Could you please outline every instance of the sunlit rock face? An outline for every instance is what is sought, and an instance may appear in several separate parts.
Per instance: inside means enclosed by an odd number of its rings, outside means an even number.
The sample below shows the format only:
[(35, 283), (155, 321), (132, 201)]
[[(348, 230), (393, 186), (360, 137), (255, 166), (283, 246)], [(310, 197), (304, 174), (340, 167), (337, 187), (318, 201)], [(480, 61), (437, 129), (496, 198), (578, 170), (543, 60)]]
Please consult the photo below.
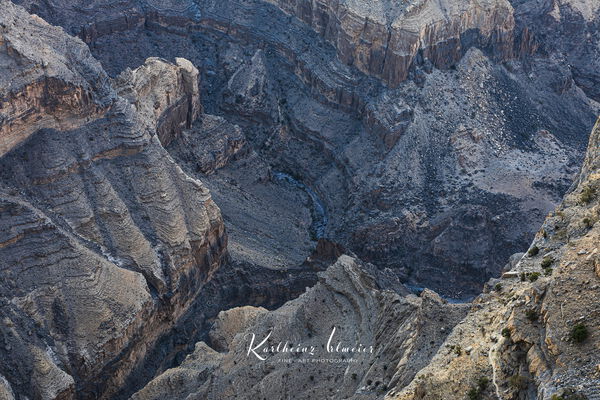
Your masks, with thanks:
[[(598, 222), (599, 212), (598, 190), (600, 179), (600, 155), (598, 149), (600, 137), (600, 119), (592, 132), (583, 166), (574, 184), (555, 211), (548, 215), (527, 253), (498, 279), (490, 280), (486, 291), (475, 300), (471, 311), (463, 321), (456, 326), (429, 365), (421, 371), (408, 386), (400, 385), (388, 393), (385, 399), (435, 399), (441, 395), (449, 399), (463, 399), (466, 393), (475, 393), (481, 398), (499, 397), (509, 399), (533, 398), (548, 399), (562, 398), (595, 399), (600, 395), (598, 383), (599, 375), (598, 365), (600, 337), (597, 332), (599, 299), (597, 295), (600, 285), (598, 245), (600, 232)], [(462, 349), (459, 355), (455, 348)]]
[(404, 2), (372, 1), (368, 2), (351, 0), (345, 1), (270, 0), (286, 12), (297, 16), (333, 44), (339, 57), (344, 63), (355, 66), (361, 71), (380, 78), (389, 85), (394, 87), (408, 78), (410, 69), (416, 64), (431, 64), (439, 68), (447, 68), (455, 63), (471, 45), (489, 49), (491, 54), (500, 61), (512, 58), (515, 25), (512, 6), (508, 0), (466, 1), (440, 1), (419, 0)]
[[(137, 400), (146, 400), (170, 397), (197, 399), (217, 399), (228, 397), (243, 399), (266, 398), (286, 398), (311, 399), (324, 396), (336, 398), (383, 398), (390, 385), (409, 382), (417, 371), (425, 365), (453, 326), (464, 317), (468, 308), (466, 304), (449, 304), (432, 291), (427, 290), (419, 296), (411, 294), (383, 273), (348, 256), (342, 255), (324, 272), (320, 273), (318, 283), (299, 297), (272, 311), (254, 307), (235, 308), (219, 313), (209, 335), (209, 344), (202, 342), (197, 343), (194, 350), (179, 367), (165, 371), (131, 398)], [(315, 360), (337, 360), (329, 363)], [(180, 382), (175, 386), (168, 382)]]
[[(0, 368), (6, 390), (28, 398), (59, 399), (109, 396), (145, 356), (146, 349), (182, 315), (221, 264), (226, 253), (226, 237), (220, 211), (201, 182), (186, 175), (160, 145), (199, 114), (197, 71), (187, 60), (178, 60), (177, 65), (150, 59), (146, 70), (133, 73), (137, 79), (131, 85), (144, 100), (162, 104), (155, 108), (133, 100), (134, 105), (117, 93), (99, 63), (92, 58), (86, 45), (9, 2), (2, 2), (2, 103), (0, 177), (0, 248), (3, 358)], [(156, 94), (160, 91), (170, 93), (173, 104)]]

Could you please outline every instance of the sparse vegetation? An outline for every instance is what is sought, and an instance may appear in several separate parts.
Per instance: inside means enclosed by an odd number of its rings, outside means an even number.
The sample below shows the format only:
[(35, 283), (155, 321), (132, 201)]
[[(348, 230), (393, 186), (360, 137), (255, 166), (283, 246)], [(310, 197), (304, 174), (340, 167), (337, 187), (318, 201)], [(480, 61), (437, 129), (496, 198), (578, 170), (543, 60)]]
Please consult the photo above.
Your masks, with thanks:
[(556, 394), (552, 395), (551, 400), (588, 400), (587, 396), (584, 395), (576, 392), (574, 389), (568, 388), (563, 390), (561, 394)]
[(503, 337), (509, 338), (511, 335), (510, 329), (507, 327), (506, 327), (502, 329), (501, 333)]
[(454, 350), (454, 353), (458, 356), (460, 356), (462, 353), (462, 347), (460, 345), (456, 345), (453, 350)]
[(479, 400), (481, 395), (476, 387), (472, 387), (468, 392), (467, 395), (470, 400)]
[(589, 229), (593, 227), (594, 223), (591, 218), (587, 217), (586, 216), (583, 220), (583, 223), (586, 228)]
[(526, 310), (525, 314), (527, 318), (527, 319), (533, 322), (537, 320), (538, 319), (538, 315), (536, 311), (532, 309), (527, 309), (529, 310)]
[(574, 326), (573, 327), (571, 331), (571, 339), (576, 343), (581, 343), (585, 341), (588, 337), (589, 336), (589, 332), (586, 325), (582, 323), (579, 323)]
[(489, 379), (486, 377), (480, 377), (477, 381), (477, 385), (480, 390), (483, 391), (486, 389), (489, 383)]
[(551, 266), (554, 262), (555, 261), (553, 257), (549, 256), (545, 256), (542, 261), (541, 263), (541, 267), (543, 268), (547, 268)]
[(495, 286), (495, 290), (499, 292), (502, 291), (502, 285), (499, 283), (498, 282)]
[(541, 273), (536, 271), (537, 272), (532, 272), (527, 274), (528, 278), (530, 281), (531, 282), (535, 282), (541, 275)]
[(480, 377), (477, 381), (475, 386), (471, 387), (472, 388), (468, 391), (467, 396), (470, 400), (477, 400), (481, 399), (482, 395), (482, 394), (486, 389), (489, 383), (489, 379), (486, 377)]
[(551, 268), (545, 268), (544, 270), (544, 274), (545, 276), (549, 276), (552, 275), (553, 269)]
[(514, 375), (509, 378), (509, 385), (513, 388), (518, 390), (522, 390), (526, 388), (528, 383), (528, 379), (526, 377), (519, 375)]
[(523, 271), (520, 275), (520, 280), (524, 282), (525, 280), (526, 282), (527, 276), (525, 272), (524, 272)]
[(593, 199), (595, 195), (595, 191), (596, 192), (594, 188), (590, 186), (586, 186), (582, 191), (581, 195), (580, 196), (580, 200), (582, 204), (586, 204), (590, 203)]
[(539, 253), (539, 249), (538, 247), (534, 245), (528, 251), (528, 256), (531, 257), (535, 256)]

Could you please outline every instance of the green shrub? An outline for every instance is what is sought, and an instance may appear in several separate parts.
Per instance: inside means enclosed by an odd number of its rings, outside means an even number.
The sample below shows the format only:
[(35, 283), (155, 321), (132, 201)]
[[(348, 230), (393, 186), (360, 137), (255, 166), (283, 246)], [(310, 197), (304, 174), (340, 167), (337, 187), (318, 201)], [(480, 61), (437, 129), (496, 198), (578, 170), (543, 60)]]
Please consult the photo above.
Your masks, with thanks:
[(589, 186), (586, 186), (583, 190), (580, 196), (581, 203), (586, 204), (590, 203), (594, 197), (595, 193), (595, 189)]
[(536, 311), (532, 309), (528, 309), (530, 310), (526, 310), (525, 314), (528, 320), (532, 321), (532, 322), (537, 320), (538, 319), (538, 315)]
[(553, 269), (551, 268), (545, 268), (544, 270), (544, 274), (545, 276), (549, 276), (552, 275)]
[(535, 282), (541, 275), (541, 273), (539, 272), (533, 272), (528, 274), (528, 278), (530, 281), (531, 282)]
[(587, 327), (582, 323), (579, 323), (574, 326), (573, 327), (571, 331), (571, 339), (576, 343), (582, 343), (588, 338), (589, 334)]
[(502, 285), (499, 283), (498, 282), (495, 286), (495, 290), (499, 292), (502, 291)]
[(486, 377), (481, 377), (477, 379), (476, 386), (470, 387), (472, 388), (468, 391), (467, 396), (470, 400), (477, 400), (481, 399), (481, 395), (486, 389), (489, 383), (489, 379)]
[(587, 217), (583, 219), (583, 222), (586, 228), (589, 229), (594, 225), (594, 222), (588, 217)]
[(538, 254), (539, 252), (539, 248), (535, 245), (529, 249), (527, 255), (528, 253), (528, 256), (532, 257)]
[(479, 391), (476, 387), (472, 387), (468, 392), (467, 395), (469, 399), (470, 400), (479, 400), (481, 395)]
[(543, 268), (547, 268), (551, 266), (554, 262), (555, 261), (553, 257), (549, 256), (545, 256), (542, 261), (541, 263), (541, 267)]
[(489, 383), (489, 379), (486, 377), (479, 377), (477, 381), (477, 385), (480, 391), (484, 391), (487, 387)]
[(454, 351), (457, 356), (460, 356), (462, 353), (462, 349), (460, 345), (458, 345), (454, 347)]
[(527, 276), (523, 271), (520, 275), (520, 280), (522, 281), (526, 281)]
[(519, 375), (514, 375), (509, 378), (509, 385), (513, 388), (518, 390), (522, 390), (526, 388), (528, 383), (528, 379), (526, 377)]
[(505, 337), (509, 338), (511, 335), (510, 329), (507, 327), (506, 327), (502, 329), (501, 333), (503, 337)]

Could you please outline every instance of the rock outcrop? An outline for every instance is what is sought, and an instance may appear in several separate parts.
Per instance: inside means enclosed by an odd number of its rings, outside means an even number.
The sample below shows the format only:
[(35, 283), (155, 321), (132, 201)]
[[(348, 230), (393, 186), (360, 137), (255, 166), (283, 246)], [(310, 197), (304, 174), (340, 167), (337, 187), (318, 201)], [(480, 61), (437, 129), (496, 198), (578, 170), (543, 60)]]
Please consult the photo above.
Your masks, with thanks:
[[(159, 139), (163, 119), (173, 127), (186, 126), (198, 112), (196, 70), (189, 62), (180, 59), (177, 66), (153, 59), (134, 74), (132, 86), (144, 100), (160, 103), (157, 108), (137, 100), (137, 108), (112, 88), (104, 71), (82, 42), (49, 25), (9, 2), (0, 2), (3, 40), (1, 72), (3, 97), (0, 109), (9, 111), (2, 123), (3, 152), (0, 162), (0, 312), (1, 372), (3, 391), (32, 399), (110, 398), (125, 381), (129, 373), (143, 361), (149, 348), (183, 315), (226, 257), (226, 237), (220, 211), (201, 182), (186, 175), (163, 148)], [(172, 90), (172, 101), (187, 104), (185, 113), (164, 101), (164, 89)], [(157, 82), (162, 88), (151, 88)]]
[(199, 173), (208, 175), (225, 166), (243, 150), (247, 144), (245, 136), (239, 126), (230, 123), (224, 118), (204, 113), (197, 122), (190, 129), (184, 130), (168, 149), (170, 153), (175, 155), (178, 160), (185, 160)]
[[(225, 398), (252, 399), (258, 398), (279, 399), (295, 398), (302, 399), (327, 398), (382, 398), (390, 384), (410, 381), (412, 377), (428, 360), (453, 326), (464, 316), (468, 306), (448, 304), (432, 291), (424, 291), (420, 297), (413, 295), (400, 295), (394, 291), (382, 289), (385, 279), (381, 282), (363, 269), (371, 269), (344, 254), (325, 272), (319, 274), (319, 282), (300, 297), (271, 312), (258, 308), (236, 308), (219, 314), (210, 332), (211, 343), (198, 342), (195, 349), (179, 367), (165, 371), (132, 397), (137, 400), (145, 400), (169, 397), (195, 399), (218, 399)], [(259, 342), (268, 336), (268, 340), (259, 346)]]
[(12, 12), (3, 13), (0, 17), (0, 56), (2, 60), (2, 75), (0, 79), (0, 157), (21, 143), (37, 130), (44, 128), (54, 128), (62, 130), (74, 129), (102, 115), (108, 108), (110, 101), (108, 78), (101, 66), (91, 55), (89, 49), (81, 41), (66, 37), (62, 29), (50, 25), (40, 18), (27, 16), (11, 11), (17, 8), (9, 2), (3, 2), (3, 7)]
[(469, 315), (457, 326), (428, 366), (422, 370), (408, 387), (404, 388), (400, 385), (388, 394), (388, 399), (435, 399), (441, 396), (448, 399), (462, 399), (469, 393), (471, 398), (536, 399), (566, 398), (600, 399), (600, 345), (597, 328), (600, 324), (598, 291), (600, 287), (600, 278), (597, 272), (600, 228), (598, 224), (600, 168), (600, 119), (591, 136), (587, 155), (579, 177), (559, 207), (548, 216), (528, 251), (512, 269), (504, 273), (502, 278), (490, 281), (486, 292), (477, 298)]
[[(330, 218), (325, 235), (370, 262), (394, 269), (405, 281), (457, 297), (468, 297), (479, 293), (483, 282), (500, 272), (507, 258), (527, 246), (545, 215), (561, 200), (580, 164), (588, 134), (598, 112), (597, 42), (598, 22), (594, 0), (532, 1), (437, 1), (414, 0), (403, 2), (230, 0), (194, 2), (147, 1), (114, 3), (99, 1), (88, 9), (77, 2), (58, 0), (14, 0), (87, 41), (95, 56), (114, 77), (127, 67), (136, 68), (152, 55), (171, 60), (183, 54), (202, 69), (203, 104), (207, 114), (218, 116), (242, 129), (247, 151), (236, 151), (239, 140), (220, 140), (216, 147), (206, 146), (206, 134), (185, 137), (187, 158), (199, 156), (203, 161), (190, 170), (200, 175), (222, 169), (215, 181), (225, 182), (223, 191), (258, 193), (261, 200), (290, 209), (266, 190), (256, 190), (254, 181), (245, 180), (238, 188), (223, 167), (228, 161), (250, 174), (266, 165), (293, 175), (318, 193)], [(274, 249), (254, 239), (272, 234), (255, 223), (235, 247), (253, 243), (247, 254), (256, 255), (255, 247)], [(246, 207), (247, 199), (243, 196), (226, 200), (234, 210)]]
[(465, 1), (445, 1), (422, 0), (406, 2), (390, 2), (382, 0), (365, 2), (351, 1), (270, 0), (286, 12), (298, 17), (333, 44), (341, 61), (366, 73), (380, 78), (392, 87), (407, 79), (411, 70), (417, 65), (429, 63), (439, 68), (448, 68), (461, 58), (471, 46), (488, 49), (493, 56), (500, 60), (506, 60), (512, 57), (515, 25), (512, 6), (508, 0)]
[[(597, 398), (597, 337), (590, 324), (598, 325), (593, 297), (600, 264), (595, 258), (597, 207), (597, 133), (577, 185), (535, 238), (535, 247), (475, 300), (467, 317), (445, 338), (466, 312), (464, 305), (449, 305), (423, 285), (454, 297), (471, 298), (490, 276), (499, 275), (510, 254), (524, 250), (547, 213), (559, 202), (579, 167), (590, 126), (598, 113), (598, 9), (595, 0), (363, 1), (209, 0), (200, 2), (155, 0), (121, 1), (14, 0), (82, 39), (89, 47), (6, 1), (0, 0), (0, 269), (0, 394), (6, 397), (56, 399), (125, 397), (155, 377), (136, 397), (245, 398), (316, 397), (383, 398), (411, 398), (460, 397), (543, 398), (577, 391)], [(334, 328), (345, 343), (361, 338), (374, 343), (374, 352), (355, 363), (335, 363), (307, 369), (297, 361), (284, 368), (254, 361), (245, 354), (247, 334), (267, 335), (271, 326), (274, 337), (298, 332), (292, 341), (323, 346)], [(317, 204), (328, 218), (323, 230), (329, 241), (309, 237)], [(227, 240), (221, 215), (211, 196), (222, 206), (231, 234), (232, 263), (222, 270)], [(315, 286), (315, 272), (338, 259)], [(376, 267), (340, 255), (351, 251)], [(398, 280), (407, 281), (420, 296), (410, 295)], [(309, 285), (307, 293), (275, 310), (265, 311), (299, 295)], [(281, 170), (297, 185), (275, 180)], [(252, 308), (220, 310), (251, 304)], [(217, 317), (211, 333), (206, 325)]]
[(164, 147), (168, 146), (184, 129), (189, 129), (194, 121), (200, 116), (202, 110), (198, 85), (199, 73), (192, 63), (182, 58), (175, 58), (176, 66), (158, 58), (148, 58), (144, 65), (132, 70), (128, 68), (117, 77), (115, 85), (118, 94), (131, 102), (135, 107), (143, 121), (156, 129), (158, 137)]

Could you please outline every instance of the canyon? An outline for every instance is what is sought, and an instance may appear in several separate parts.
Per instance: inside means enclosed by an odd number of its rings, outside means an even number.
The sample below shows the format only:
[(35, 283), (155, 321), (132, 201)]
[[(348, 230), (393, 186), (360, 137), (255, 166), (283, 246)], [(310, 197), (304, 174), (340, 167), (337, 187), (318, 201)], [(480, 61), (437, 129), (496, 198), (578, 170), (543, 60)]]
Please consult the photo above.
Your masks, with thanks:
[[(600, 9), (594, 0), (412, 0), (403, 2), (346, 0), (140, 0), (130, 1), (0, 0), (0, 319), (0, 397), (10, 399), (255, 399), (322, 398), (417, 399), (500, 398), (505, 399), (600, 398), (598, 339), (597, 180), (600, 101)], [(318, 346), (326, 343), (333, 326), (344, 343), (365, 342), (375, 349), (349, 364), (280, 364), (289, 356), (275, 355), (263, 363), (248, 356), (245, 345), (249, 333)], [(573, 342), (569, 329), (578, 322), (591, 331), (582, 344)]]

